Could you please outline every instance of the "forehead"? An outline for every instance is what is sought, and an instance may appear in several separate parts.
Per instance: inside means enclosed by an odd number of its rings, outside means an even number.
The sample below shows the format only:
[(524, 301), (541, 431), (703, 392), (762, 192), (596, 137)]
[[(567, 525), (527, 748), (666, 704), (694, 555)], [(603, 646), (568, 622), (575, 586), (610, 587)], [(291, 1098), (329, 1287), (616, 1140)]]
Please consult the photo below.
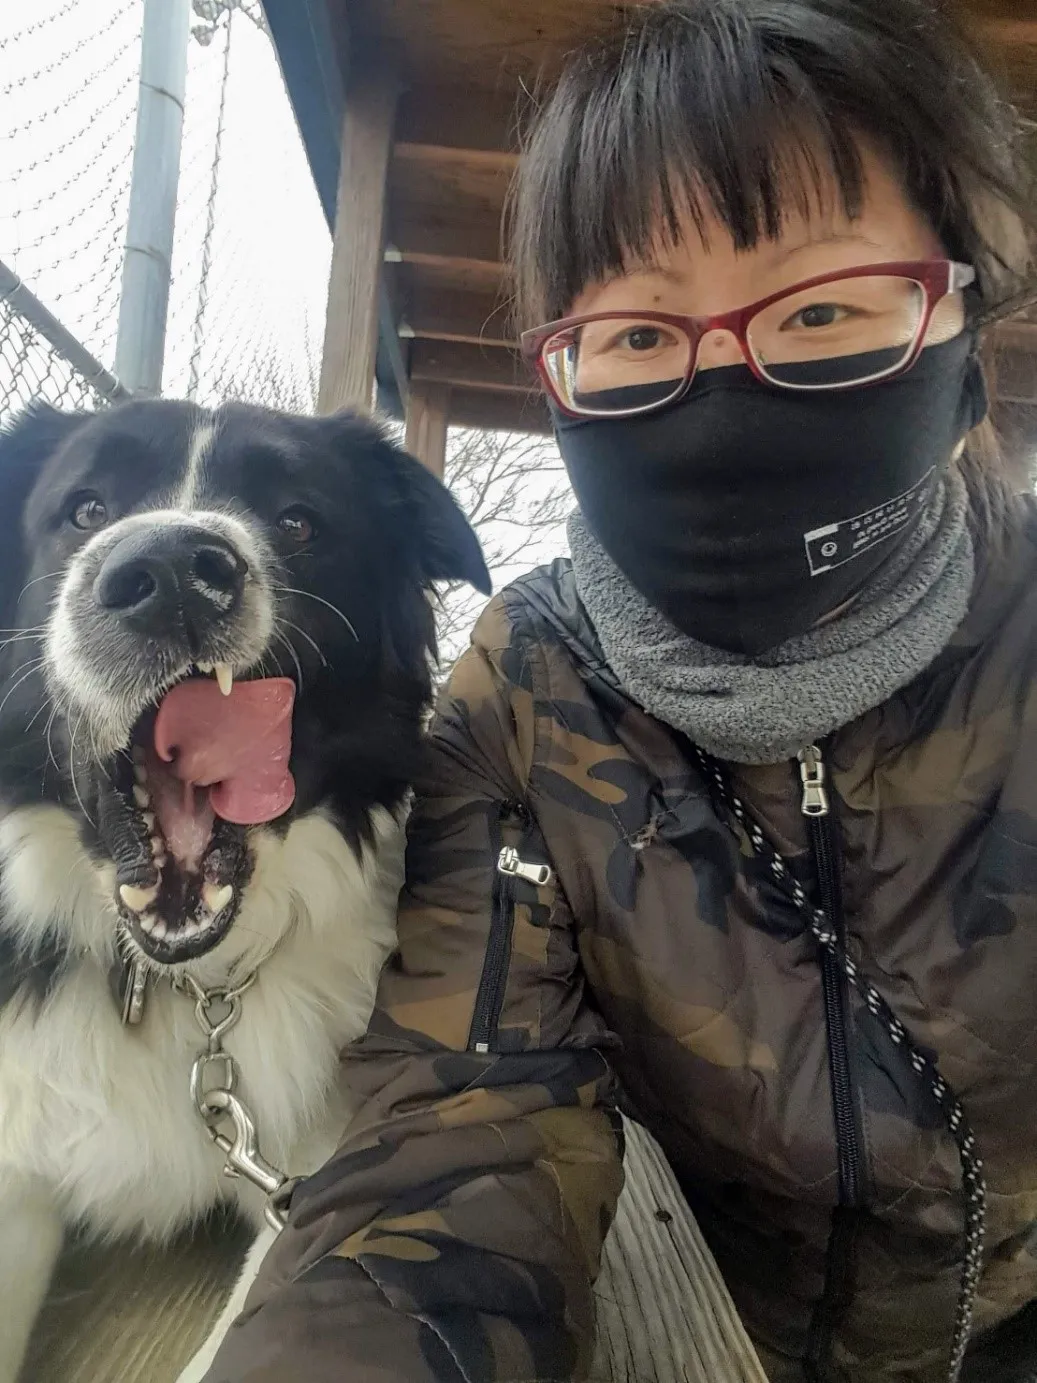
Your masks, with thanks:
[(727, 226), (705, 198), (697, 197), (698, 215), (681, 214), (676, 237), (664, 234), (662, 224), (647, 255), (628, 258), (623, 270), (629, 274), (651, 271), (678, 277), (690, 267), (701, 266), (704, 273), (714, 274), (726, 262), (756, 269), (795, 263), (796, 279), (857, 263), (929, 257), (941, 253), (940, 241), (924, 216), (913, 205), (890, 163), (865, 145), (861, 149), (863, 179), (860, 203), (851, 216), (833, 173), (819, 162), (815, 184), (789, 174), (780, 225), (773, 236), (762, 238), (750, 248), (737, 246)]
[(179, 401), (152, 401), (124, 406), (86, 422), (48, 462), (36, 491), (39, 495), (83, 485), (116, 492), (126, 508), (155, 497), (196, 504), (239, 496), (246, 500), (274, 484), (301, 484), (326, 490), (348, 484), (351, 471), (347, 449), (333, 452), (314, 420), (279, 415), (244, 405), (228, 405), (212, 411)]

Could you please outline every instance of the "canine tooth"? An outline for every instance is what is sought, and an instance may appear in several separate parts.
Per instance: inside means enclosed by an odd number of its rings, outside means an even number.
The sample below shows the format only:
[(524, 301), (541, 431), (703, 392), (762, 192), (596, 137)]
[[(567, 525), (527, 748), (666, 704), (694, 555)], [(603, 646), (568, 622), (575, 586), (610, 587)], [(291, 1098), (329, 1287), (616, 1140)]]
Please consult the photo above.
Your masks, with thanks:
[(140, 887), (127, 884), (122, 884), (119, 890), (121, 900), (130, 910), (136, 913), (141, 913), (158, 898), (159, 888), (158, 884), (148, 887)]
[(146, 789), (139, 783), (135, 783), (133, 790), (133, 796), (135, 804), (141, 809), (146, 808), (150, 805), (150, 795)]
[(232, 902), (234, 895), (234, 888), (230, 885), (219, 886), (206, 881), (202, 886), (201, 893), (202, 899), (208, 909), (215, 915), (225, 909)]
[(233, 683), (233, 672), (231, 666), (226, 663), (215, 663), (212, 668), (222, 695), (226, 697), (231, 694)]

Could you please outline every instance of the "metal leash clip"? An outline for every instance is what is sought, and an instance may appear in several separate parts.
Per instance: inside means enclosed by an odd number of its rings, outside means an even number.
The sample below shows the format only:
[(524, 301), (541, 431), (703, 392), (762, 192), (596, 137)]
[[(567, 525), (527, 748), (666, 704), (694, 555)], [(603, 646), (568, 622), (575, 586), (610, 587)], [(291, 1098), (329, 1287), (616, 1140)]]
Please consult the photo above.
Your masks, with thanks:
[[(240, 1018), (242, 996), (255, 980), (254, 972), (236, 986), (206, 990), (190, 976), (181, 976), (174, 986), (195, 999), (195, 1018), (206, 1039), (206, 1049), (195, 1058), (190, 1075), (191, 1099), (212, 1140), (225, 1157), (224, 1175), (233, 1178), (242, 1177), (266, 1195), (265, 1215), (268, 1223), (279, 1232), (285, 1225), (289, 1199), (299, 1178), (290, 1178), (266, 1159), (260, 1151), (255, 1118), (246, 1104), (235, 1092), (239, 1071), (236, 1059), (223, 1048), (223, 1039)], [(226, 1011), (215, 1020), (212, 1010), (221, 1005)]]

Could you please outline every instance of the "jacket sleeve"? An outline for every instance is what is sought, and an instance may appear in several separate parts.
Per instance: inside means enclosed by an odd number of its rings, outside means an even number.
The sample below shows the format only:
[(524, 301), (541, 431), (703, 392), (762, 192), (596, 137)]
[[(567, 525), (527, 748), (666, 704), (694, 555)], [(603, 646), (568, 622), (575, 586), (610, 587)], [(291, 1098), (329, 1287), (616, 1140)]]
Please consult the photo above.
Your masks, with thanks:
[(243, 1317), (229, 1334), (206, 1383), (551, 1383), (586, 1378), (593, 1352), (593, 1278), (621, 1185), (622, 1154), (606, 1056), (611, 1037), (585, 999), (569, 906), (554, 882), (502, 888), (496, 860), (509, 831), (519, 829), (521, 852), (546, 863), (546, 848), (524, 804), (535, 739), (536, 703), (528, 652), (513, 644), (500, 600), (489, 606), (439, 705), (408, 831), (407, 880), (400, 900), (398, 953), (385, 969), (369, 1034), (345, 1054), (345, 1078), (362, 1105), (337, 1156), (294, 1195), (289, 1223), (268, 1257)]

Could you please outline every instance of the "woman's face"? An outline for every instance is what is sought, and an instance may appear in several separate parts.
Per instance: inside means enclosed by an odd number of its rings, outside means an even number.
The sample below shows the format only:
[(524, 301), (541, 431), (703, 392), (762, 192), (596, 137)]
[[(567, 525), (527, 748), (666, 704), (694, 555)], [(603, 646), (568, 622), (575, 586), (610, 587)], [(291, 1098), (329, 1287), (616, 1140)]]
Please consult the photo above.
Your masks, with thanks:
[[(851, 220), (842, 209), (834, 186), (824, 189), (824, 208), (807, 215), (790, 205), (778, 240), (763, 240), (752, 250), (737, 250), (727, 230), (715, 216), (707, 215), (702, 234), (688, 216), (677, 244), (659, 243), (650, 263), (631, 265), (628, 271), (582, 291), (566, 315), (652, 310), (692, 316), (710, 316), (751, 304), (812, 277), (873, 264), (945, 257), (946, 252), (932, 228), (913, 207), (884, 161), (864, 148), (865, 189), (860, 215)], [(745, 363), (738, 343), (730, 331), (710, 330), (700, 343), (697, 368), (702, 370)], [(954, 294), (938, 305), (926, 341), (946, 341), (964, 328), (964, 311), (961, 294)], [(580, 372), (581, 390), (606, 386)], [(589, 351), (583, 367), (591, 363)]]

